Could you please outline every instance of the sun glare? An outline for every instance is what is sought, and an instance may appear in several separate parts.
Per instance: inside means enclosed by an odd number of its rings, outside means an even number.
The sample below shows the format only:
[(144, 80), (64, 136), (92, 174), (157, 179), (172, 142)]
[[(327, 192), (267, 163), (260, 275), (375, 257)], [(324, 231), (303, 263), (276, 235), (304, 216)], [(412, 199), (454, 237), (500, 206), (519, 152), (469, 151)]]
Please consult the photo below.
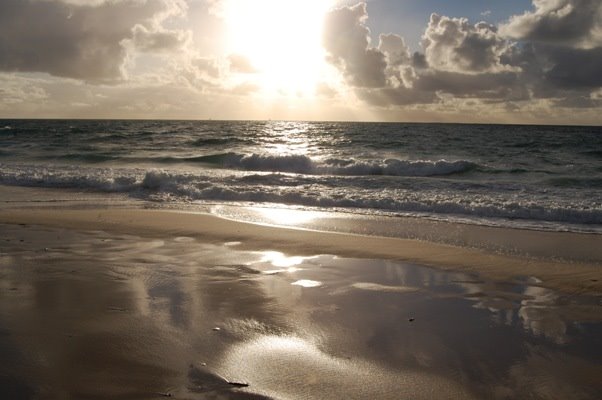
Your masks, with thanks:
[(227, 40), (230, 53), (246, 57), (255, 70), (253, 74), (249, 74), (244, 79), (250, 79), (260, 87), (263, 92), (274, 94), (304, 96), (313, 94), (318, 83), (327, 71), (324, 52), (321, 42), (321, 36), (324, 17), (332, 2), (328, 0), (224, 0), (222, 12), (228, 27), (228, 35)]

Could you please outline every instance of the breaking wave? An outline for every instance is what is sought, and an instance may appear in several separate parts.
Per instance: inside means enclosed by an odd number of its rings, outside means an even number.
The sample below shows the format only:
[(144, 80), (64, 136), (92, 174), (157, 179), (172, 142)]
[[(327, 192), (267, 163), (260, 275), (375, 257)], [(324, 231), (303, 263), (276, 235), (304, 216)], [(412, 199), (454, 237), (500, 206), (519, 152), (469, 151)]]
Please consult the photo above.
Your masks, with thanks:
[[(405, 189), (403, 185), (375, 190), (369, 178), (355, 177), (294, 176), (278, 174), (241, 174), (218, 176), (207, 173), (129, 168), (118, 169), (100, 168), (21, 166), (0, 165), (0, 184), (21, 186), (75, 189), (117, 193), (124, 193), (134, 198), (164, 202), (221, 201), (274, 203), (325, 208), (372, 210), (386, 212), (418, 214), (453, 215), (471, 218), (506, 218), (511, 226), (513, 220), (524, 220), (539, 221), (543, 223), (602, 224), (602, 208), (592, 208), (586, 203), (564, 203), (535, 201), (529, 193), (522, 198), (509, 196), (502, 190), (467, 194), (463, 186), (434, 193), (421, 183)], [(437, 168), (432, 163), (427, 168)]]
[(116, 155), (96, 153), (89, 154), (83, 153), (71, 153), (59, 155), (46, 155), (38, 157), (44, 160), (67, 161), (81, 161), (91, 163), (98, 163), (114, 161), (124, 164), (150, 163), (155, 164), (204, 164), (211, 167), (247, 171), (291, 173), (310, 175), (370, 176), (416, 176), (421, 177), (459, 174), (485, 168), (466, 160), (458, 160), (454, 161), (440, 160), (435, 161), (387, 159), (379, 161), (375, 160), (361, 160), (330, 158), (323, 161), (316, 161), (304, 155), (285, 155), (239, 154), (230, 152), (226, 153), (185, 157), (164, 156), (160, 157), (121, 157)]
[(192, 158), (187, 160), (212, 164), (225, 168), (241, 170), (307, 174), (312, 175), (331, 175), (354, 176), (379, 175), (400, 176), (438, 176), (455, 174), (467, 172), (479, 168), (478, 164), (466, 160), (450, 161), (445, 160), (429, 161), (413, 161), (394, 159), (388, 159), (381, 161), (363, 161), (348, 159), (340, 159), (332, 158), (319, 162), (313, 160), (309, 157), (302, 155), (273, 155), (224, 153)]

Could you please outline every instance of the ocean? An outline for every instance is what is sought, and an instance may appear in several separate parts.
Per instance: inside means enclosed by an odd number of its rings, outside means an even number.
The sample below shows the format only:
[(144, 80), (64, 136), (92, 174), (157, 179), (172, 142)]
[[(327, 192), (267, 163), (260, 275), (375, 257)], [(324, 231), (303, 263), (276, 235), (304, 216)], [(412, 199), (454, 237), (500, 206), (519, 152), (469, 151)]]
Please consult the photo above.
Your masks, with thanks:
[(325, 122), (241, 121), (176, 121), (0, 120), (0, 185), (51, 188), (67, 191), (114, 193), (168, 207), (215, 204), (289, 207), (299, 209), (383, 216), (408, 216), (472, 224), (543, 230), (602, 233), (602, 127)]

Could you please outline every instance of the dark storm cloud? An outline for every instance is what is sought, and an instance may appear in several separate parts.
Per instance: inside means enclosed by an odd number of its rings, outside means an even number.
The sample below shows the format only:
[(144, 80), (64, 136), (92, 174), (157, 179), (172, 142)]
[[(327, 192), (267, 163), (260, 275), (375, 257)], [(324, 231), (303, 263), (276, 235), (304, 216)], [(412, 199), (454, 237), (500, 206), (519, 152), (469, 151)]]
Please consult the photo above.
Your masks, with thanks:
[(124, 76), (123, 67), (128, 57), (128, 43), (142, 51), (161, 51), (180, 46), (189, 38), (180, 31), (167, 31), (159, 25), (165, 18), (183, 11), (186, 4), (180, 0), (122, 0), (87, 2), (80, 2), (52, 0), (1, 0), (0, 5), (0, 71), (43, 72), (56, 76), (103, 82), (118, 80)]
[[(602, 34), (602, 2), (583, 0), (534, 0), (535, 11), (512, 17), (507, 24), (497, 27), (484, 22), (470, 24), (465, 18), (453, 18), (433, 14), (428, 22), (422, 41), (422, 51), (411, 55), (402, 38), (393, 34), (381, 35), (378, 48), (370, 47), (370, 32), (365, 24), (368, 15), (365, 3), (332, 11), (328, 16), (324, 44), (331, 57), (331, 62), (341, 70), (351, 85), (355, 86), (358, 97), (371, 104), (383, 107), (416, 104), (440, 103), (446, 96), (478, 100), (488, 104), (550, 98), (559, 106), (568, 107), (571, 103), (576, 107), (596, 106), (600, 101), (593, 99), (593, 92), (602, 86), (602, 47), (600, 41)], [(371, 85), (365, 85), (356, 72), (361, 70), (361, 76), (380, 77)], [(369, 62), (376, 53), (385, 64)]]

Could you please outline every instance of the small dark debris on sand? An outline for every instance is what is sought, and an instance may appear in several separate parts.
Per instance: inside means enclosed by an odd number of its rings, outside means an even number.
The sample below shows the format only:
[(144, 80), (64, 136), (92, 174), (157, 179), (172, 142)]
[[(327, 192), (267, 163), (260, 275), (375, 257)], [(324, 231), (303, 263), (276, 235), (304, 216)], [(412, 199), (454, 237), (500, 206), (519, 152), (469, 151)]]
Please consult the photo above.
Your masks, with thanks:
[(225, 381), (230, 385), (236, 387), (247, 387), (250, 385), (247, 383), (241, 382), (229, 381)]

